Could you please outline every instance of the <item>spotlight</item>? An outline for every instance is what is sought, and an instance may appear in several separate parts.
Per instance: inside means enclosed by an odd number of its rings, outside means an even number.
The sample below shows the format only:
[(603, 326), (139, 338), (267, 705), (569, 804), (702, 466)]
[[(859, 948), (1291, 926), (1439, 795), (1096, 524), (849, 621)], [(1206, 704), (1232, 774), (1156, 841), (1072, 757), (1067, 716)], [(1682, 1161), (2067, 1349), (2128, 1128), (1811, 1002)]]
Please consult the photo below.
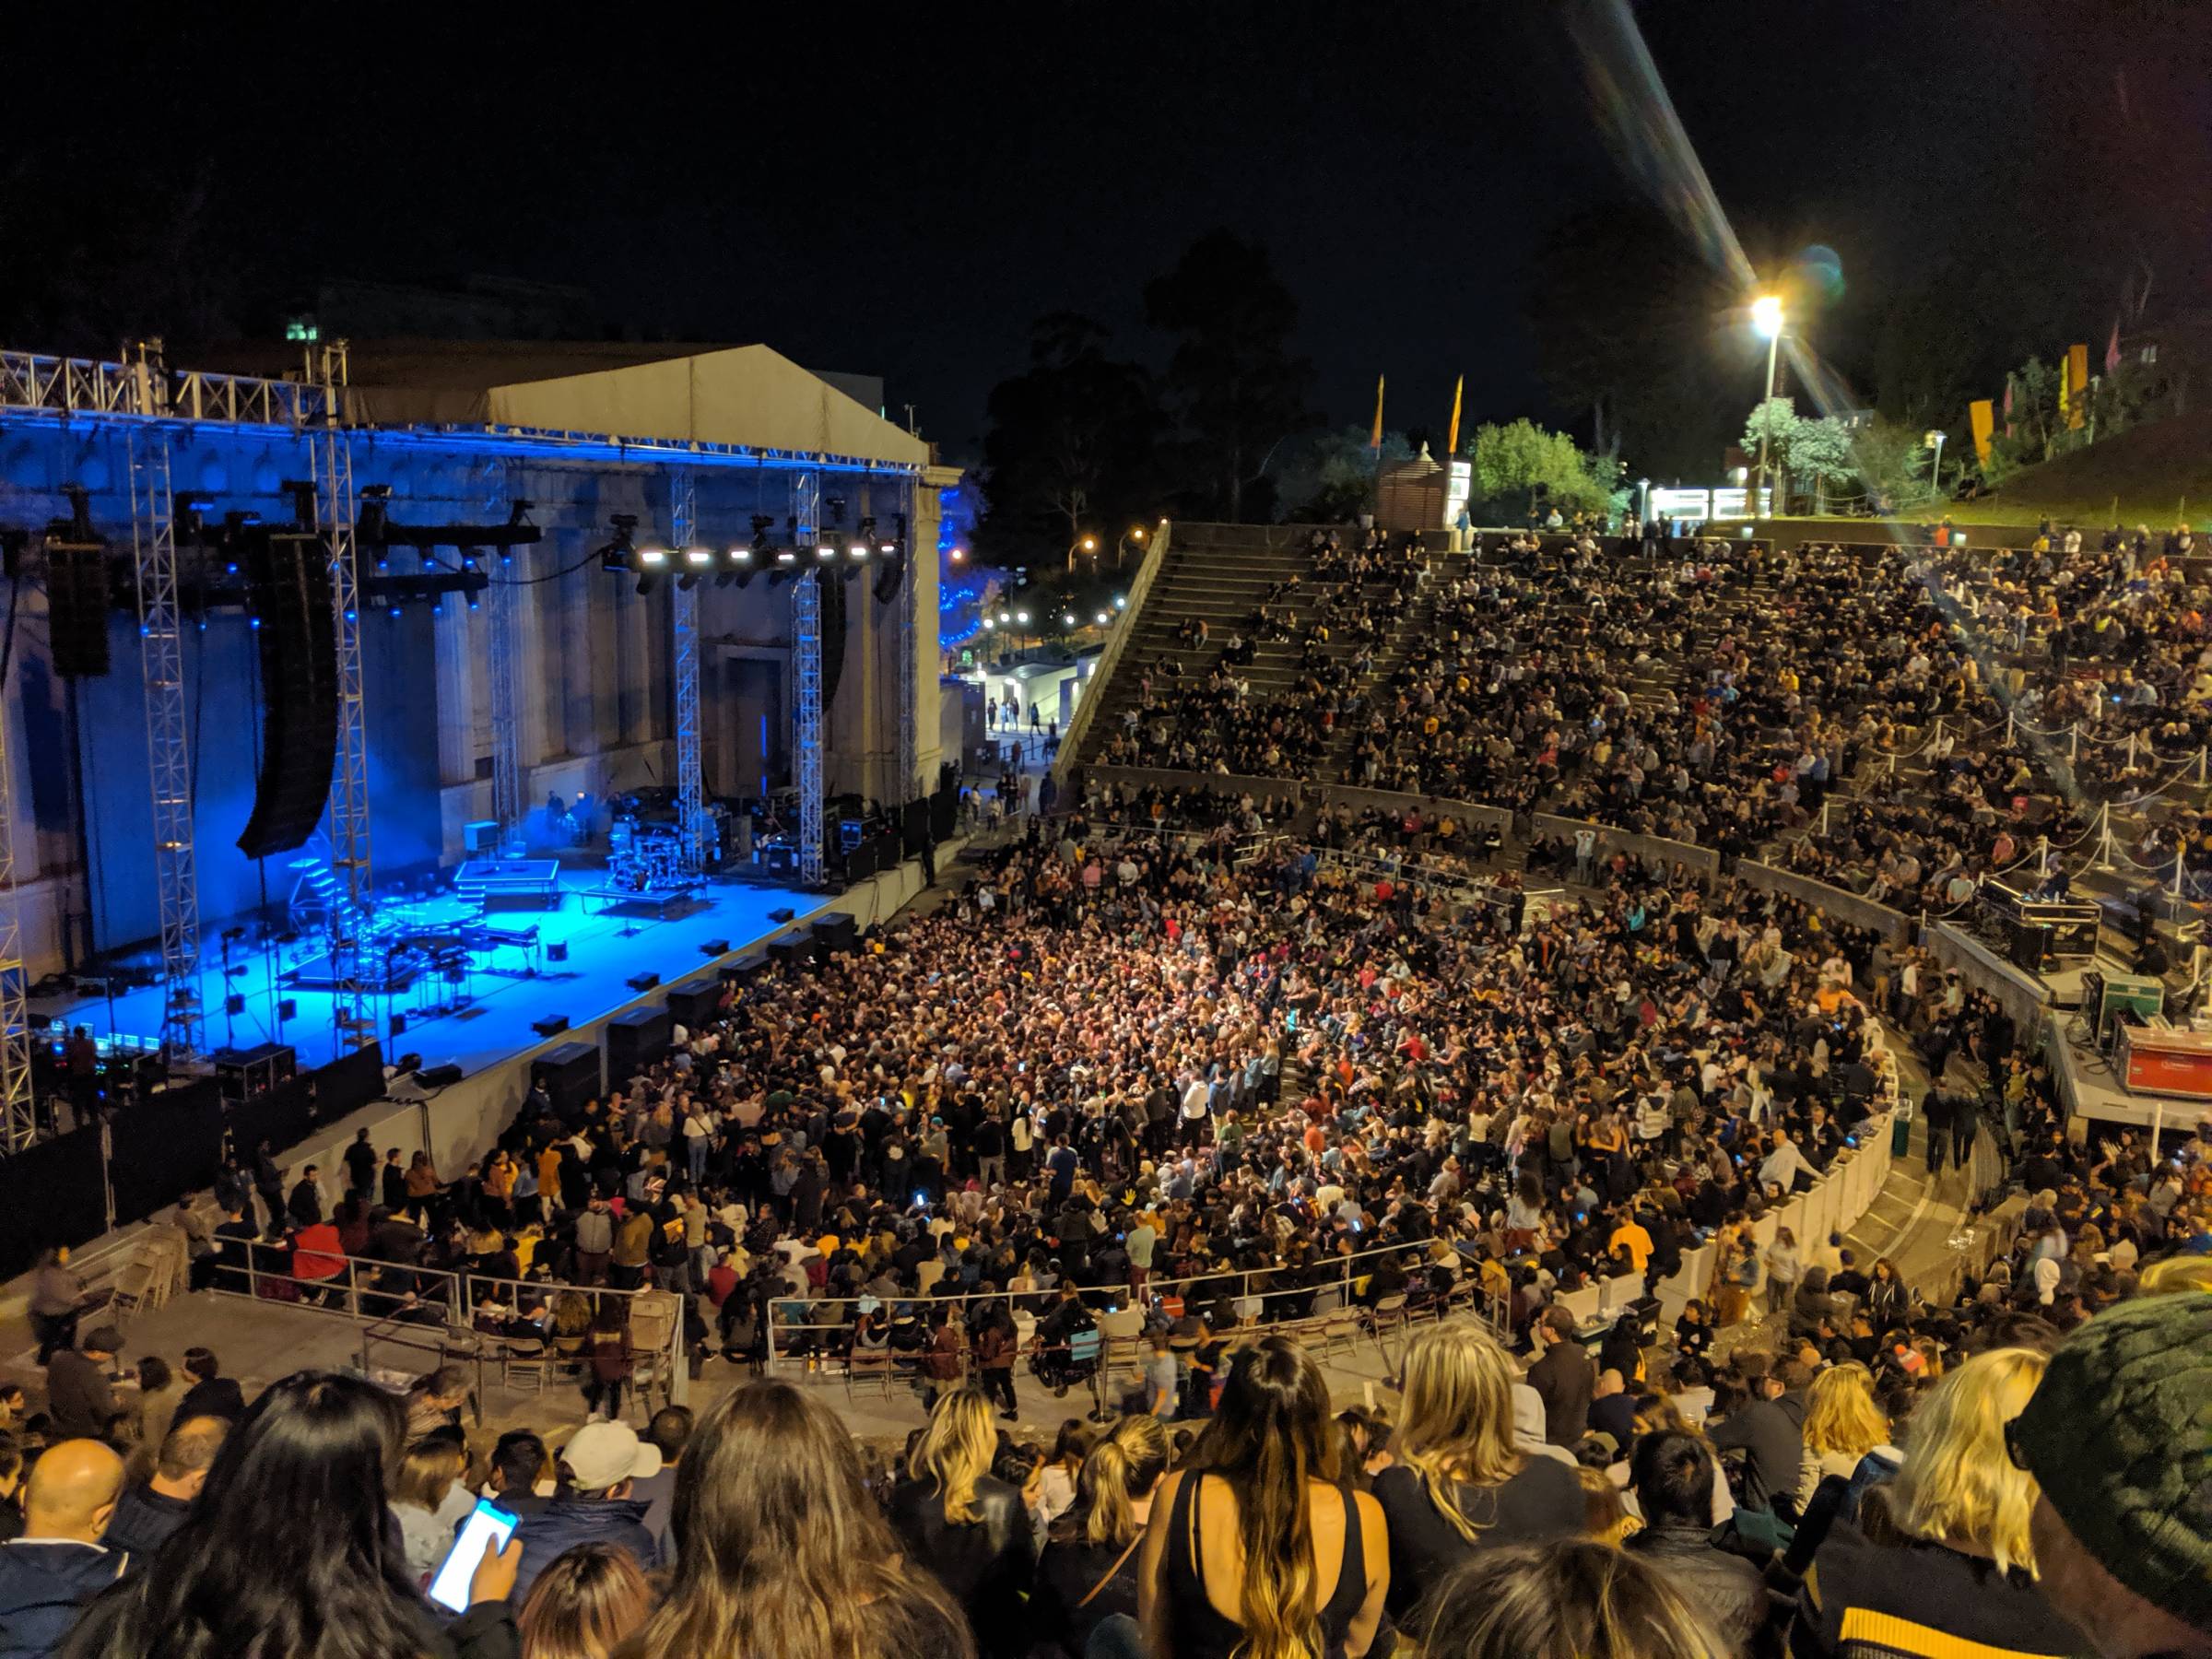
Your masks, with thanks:
[(771, 573), (770, 581), (771, 588), (794, 579), (799, 564), (799, 556), (796, 549), (787, 547), (776, 550), (774, 557), (774, 567)]
[(950, 549), (949, 556), (950, 560), (956, 564), (964, 562), (966, 558), (966, 549), (957, 546)]
[(695, 567), (711, 565), (713, 559), (713, 552), (709, 547), (699, 545), (686, 547), (683, 555), (685, 562)]
[(1105, 626), (1110, 620), (1110, 613), (1103, 611), (1096, 612), (1095, 620), (1099, 626)]
[(1113, 600), (1113, 606), (1116, 611), (1125, 609), (1126, 606), (1125, 595), (1116, 594)]
[(611, 538), (600, 550), (599, 555), (602, 570), (611, 572), (625, 572), (632, 568), (633, 549), (633, 534), (637, 522), (636, 515), (616, 514), (610, 517)]
[(873, 543), (877, 538), (877, 519), (872, 515), (861, 517), (858, 523), (855, 534), (856, 539), (862, 543)]
[(664, 567), (669, 560), (669, 553), (665, 547), (650, 546), (636, 551), (636, 560), (639, 565), (646, 567)]

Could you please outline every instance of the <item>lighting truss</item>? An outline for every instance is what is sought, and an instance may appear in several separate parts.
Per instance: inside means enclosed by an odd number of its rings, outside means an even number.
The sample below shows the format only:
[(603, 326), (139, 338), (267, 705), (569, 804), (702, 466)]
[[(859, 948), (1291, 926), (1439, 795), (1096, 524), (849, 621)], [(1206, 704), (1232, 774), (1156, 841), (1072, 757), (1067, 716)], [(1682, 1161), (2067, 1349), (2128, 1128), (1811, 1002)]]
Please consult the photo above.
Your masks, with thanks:
[(14, 849), (16, 824), (13, 795), (14, 765), (10, 751), (12, 708), (16, 705), (5, 685), (0, 685), (0, 1151), (14, 1154), (30, 1147), (37, 1135), (25, 970), (21, 947), (20, 904)]
[(205, 1015), (199, 986), (199, 925), (190, 735), (186, 705), (170, 441), (162, 427), (133, 432), (126, 447), (132, 492), (133, 540), (152, 809), (152, 822), (164, 994), (162, 1036), (173, 1060), (187, 1060), (205, 1051)]
[(331, 908), (330, 941), (335, 980), (334, 1019), (340, 1046), (356, 1050), (376, 1041), (375, 1007), (363, 959), (364, 924), (371, 885), (371, 839), (366, 769), (365, 703), (361, 660), (359, 588), (350, 442), (338, 418), (347, 377), (346, 344), (342, 341), (322, 347), (310, 361), (311, 378), (323, 387), (324, 417), (312, 434), (318, 514), (332, 576), (337, 690), (337, 746), (328, 807), (331, 864), (344, 891)]
[(510, 578), (490, 584), (488, 631), (492, 760), (492, 817), (499, 826), (502, 849), (509, 832), (521, 822), (524, 813), (520, 772), (520, 714), (515, 662), (515, 633), (521, 604), (519, 583), (527, 579), (526, 567), (512, 563), (521, 548), (502, 553), (502, 564), (511, 571)]
[(794, 757), (799, 822), (798, 867), (802, 886), (818, 887), (824, 877), (823, 823), (822, 639), (820, 590), (816, 552), (821, 507), (819, 476), (808, 470), (794, 476), (793, 494), (794, 539), (800, 563), (793, 591)]
[(700, 740), (699, 609), (697, 580), (688, 565), (696, 542), (696, 499), (691, 475), (679, 469), (671, 476), (671, 546), (688, 569), (672, 592), (677, 803), (680, 854), (686, 874), (700, 875), (707, 864), (711, 821), (704, 804)]
[[(898, 801), (902, 804), (924, 793), (919, 782), (919, 742), (917, 726), (919, 605), (918, 585), (911, 570), (907, 570), (897, 594), (898, 708), (897, 751), (899, 772)], [(898, 522), (902, 529), (918, 522), (916, 490), (910, 485), (902, 487), (902, 512)], [(903, 547), (888, 557), (912, 561), (912, 550)]]

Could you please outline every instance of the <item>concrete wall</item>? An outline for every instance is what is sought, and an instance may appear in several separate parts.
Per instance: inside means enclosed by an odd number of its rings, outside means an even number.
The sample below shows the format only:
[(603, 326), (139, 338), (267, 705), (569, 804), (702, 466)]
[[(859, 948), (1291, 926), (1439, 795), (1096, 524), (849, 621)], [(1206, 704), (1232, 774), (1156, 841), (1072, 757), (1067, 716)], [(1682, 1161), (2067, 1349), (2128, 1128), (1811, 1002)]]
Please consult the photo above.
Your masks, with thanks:
[(1911, 936), (1913, 929), (1911, 920), (1899, 912), (1832, 886), (1750, 860), (1739, 860), (1734, 872), (1749, 885), (1761, 889), (1787, 894), (1806, 902), (1854, 926), (1869, 929), (1892, 941)]
[(1718, 872), (1719, 857), (1716, 852), (1684, 842), (1618, 830), (1586, 820), (1539, 813), (1532, 815), (1533, 832), (1539, 837), (1565, 837), (1571, 843), (1577, 833), (1585, 829), (1596, 831), (1599, 857), (1610, 857), (1617, 850), (1648, 861), (1678, 862), (1710, 877)]

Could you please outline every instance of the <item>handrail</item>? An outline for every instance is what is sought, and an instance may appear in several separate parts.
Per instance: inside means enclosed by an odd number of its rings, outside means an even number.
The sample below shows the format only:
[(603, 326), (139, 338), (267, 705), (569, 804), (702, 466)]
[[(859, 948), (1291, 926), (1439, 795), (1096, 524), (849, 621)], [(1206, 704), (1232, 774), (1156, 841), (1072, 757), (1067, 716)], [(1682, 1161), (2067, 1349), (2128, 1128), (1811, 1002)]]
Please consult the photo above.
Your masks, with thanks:
[(1172, 524), (1161, 520), (1124, 597), (1126, 601), (1119, 621), (1109, 635), (1060, 743), (1050, 774), (1057, 788), (1065, 790), (1075, 769), (1075, 759), (1130, 638), (1134, 635), (1141, 608), (1162, 565), (1172, 538)]
[[(524, 1340), (518, 1334), (482, 1331), (477, 1325), (479, 1290), (498, 1289), (503, 1312), (512, 1311), (523, 1290), (550, 1301), (566, 1291), (588, 1297), (618, 1296), (631, 1300), (633, 1320), (640, 1299), (677, 1295), (659, 1285), (628, 1288), (521, 1279), (341, 1254), (288, 1242), (225, 1239), (218, 1246), (208, 1288), (215, 1294), (262, 1302), (264, 1284), (289, 1284), (297, 1294), (289, 1304), (306, 1311), (348, 1319), (371, 1333), (411, 1309), (442, 1312), (439, 1321), (404, 1321), (454, 1336), (506, 1342)], [(684, 1404), (689, 1384), (681, 1297), (662, 1361), (666, 1365), (673, 1404)], [(300, 1256), (343, 1265), (317, 1277), (290, 1271)], [(229, 1260), (220, 1245), (247, 1243), (243, 1266)], [(273, 1270), (261, 1263), (265, 1253), (281, 1253), (287, 1270)], [(408, 1288), (384, 1288), (377, 1282), (388, 1275), (406, 1277)]]

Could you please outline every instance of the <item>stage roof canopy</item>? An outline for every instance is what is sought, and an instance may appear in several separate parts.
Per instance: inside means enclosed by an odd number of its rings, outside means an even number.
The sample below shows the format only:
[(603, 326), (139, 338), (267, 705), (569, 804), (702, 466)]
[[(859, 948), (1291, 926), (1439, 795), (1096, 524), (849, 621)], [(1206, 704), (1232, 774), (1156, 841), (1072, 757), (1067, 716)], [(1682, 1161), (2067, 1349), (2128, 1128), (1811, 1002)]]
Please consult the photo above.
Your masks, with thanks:
[[(508, 425), (678, 442), (693, 441), (820, 453), (906, 465), (929, 464), (929, 446), (820, 377), (768, 347), (630, 343), (394, 339), (348, 342), (351, 419), (369, 425)], [(271, 376), (298, 374), (297, 348), (255, 346), (194, 353), (211, 367)]]

